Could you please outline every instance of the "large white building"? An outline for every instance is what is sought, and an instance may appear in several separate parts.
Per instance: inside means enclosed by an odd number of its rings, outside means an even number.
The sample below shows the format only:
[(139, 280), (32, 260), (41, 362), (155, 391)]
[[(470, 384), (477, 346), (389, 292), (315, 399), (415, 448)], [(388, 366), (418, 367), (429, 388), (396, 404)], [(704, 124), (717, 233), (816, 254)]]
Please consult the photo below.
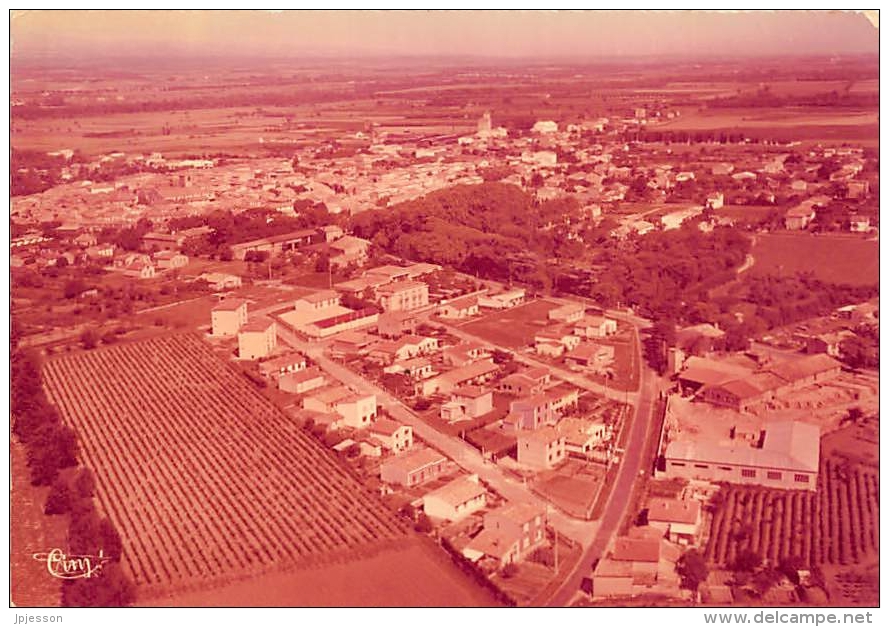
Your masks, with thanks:
[(820, 456), (820, 431), (818, 426), (798, 421), (776, 421), (765, 425), (761, 446), (742, 438), (715, 441), (698, 437), (685, 437), (669, 443), (664, 454), (666, 476), (721, 482), (758, 485), (783, 489), (816, 490)]

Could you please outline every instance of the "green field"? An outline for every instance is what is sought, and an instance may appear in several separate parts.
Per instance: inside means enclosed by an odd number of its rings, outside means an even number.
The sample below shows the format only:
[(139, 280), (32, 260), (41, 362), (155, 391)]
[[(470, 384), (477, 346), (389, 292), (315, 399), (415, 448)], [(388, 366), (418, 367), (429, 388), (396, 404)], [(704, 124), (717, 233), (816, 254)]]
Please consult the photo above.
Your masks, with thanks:
[(548, 321), (547, 315), (550, 310), (556, 308), (557, 304), (543, 300), (536, 300), (514, 308), (486, 315), (482, 318), (460, 325), (461, 330), (478, 336), (487, 341), (509, 349), (514, 349), (533, 344), (535, 334), (546, 328)]
[(750, 271), (754, 275), (769, 275), (790, 276), (800, 272), (812, 271), (819, 280), (831, 283), (854, 285), (871, 285), (879, 283), (879, 242), (853, 236), (774, 233), (757, 236), (752, 253), (756, 261)]

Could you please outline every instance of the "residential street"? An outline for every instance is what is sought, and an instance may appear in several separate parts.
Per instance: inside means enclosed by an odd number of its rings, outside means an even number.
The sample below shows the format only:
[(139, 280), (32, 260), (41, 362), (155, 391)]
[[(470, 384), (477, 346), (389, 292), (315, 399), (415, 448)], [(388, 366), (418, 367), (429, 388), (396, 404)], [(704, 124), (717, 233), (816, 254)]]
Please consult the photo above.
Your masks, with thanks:
[[(337, 362), (324, 355), (324, 345), (305, 341), (279, 324), (278, 339), (305, 354), (339, 381), (355, 389), (376, 395), (379, 403), (393, 418), (411, 426), (417, 436), (446, 455), (467, 472), (477, 474), (508, 500), (533, 503), (547, 509), (551, 525), (561, 534), (579, 543), (584, 551), (575, 568), (545, 604), (549, 606), (569, 606), (580, 593), (581, 580), (591, 574), (593, 566), (605, 553), (625, 516), (634, 483), (645, 470), (643, 458), (646, 438), (651, 428), (658, 390), (656, 375), (642, 361), (640, 344), (636, 345), (636, 358), (642, 366), (640, 391), (628, 393), (599, 385), (578, 374), (545, 363), (515, 352), (516, 360), (527, 365), (549, 368), (554, 374), (579, 387), (617, 401), (627, 401), (637, 406), (629, 437), (617, 477), (609, 495), (602, 517), (596, 521), (587, 521), (572, 517), (558, 510), (519, 481), (483, 458), (477, 449), (462, 440), (442, 434), (425, 422), (393, 395)], [(491, 348), (499, 347), (452, 326), (448, 326), (449, 332), (464, 340), (479, 342)], [(615, 316), (632, 323), (637, 330), (650, 324), (647, 320), (617, 311)], [(280, 309), (278, 305), (255, 313), (268, 314)]]

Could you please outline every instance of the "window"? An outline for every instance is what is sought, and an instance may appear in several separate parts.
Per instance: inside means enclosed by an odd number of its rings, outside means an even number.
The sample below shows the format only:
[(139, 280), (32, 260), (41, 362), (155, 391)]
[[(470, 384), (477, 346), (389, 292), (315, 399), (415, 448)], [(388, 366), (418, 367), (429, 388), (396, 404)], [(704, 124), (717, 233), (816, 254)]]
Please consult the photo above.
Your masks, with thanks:
[(671, 465), (675, 467), (683, 467), (687, 464), (679, 462), (678, 462), (671, 462)]
[(752, 478), (756, 477), (756, 471), (753, 469), (746, 469), (746, 468), (741, 470), (741, 476), (747, 478)]
[(709, 467), (708, 465), (704, 464), (694, 464), (695, 468), (706, 469), (710, 468)]
[(809, 476), (804, 474), (795, 474), (794, 477), (794, 481), (800, 483), (808, 483), (809, 481)]
[(530, 527), (528, 522), (525, 522), (523, 526), (523, 530), (526, 534), (528, 532)]
[(720, 466), (718, 467), (720, 470), (727, 471), (732, 471), (732, 468), (727, 466)]
[(771, 480), (781, 480), (782, 478), (782, 473), (775, 471), (768, 471), (767, 474), (767, 478)]

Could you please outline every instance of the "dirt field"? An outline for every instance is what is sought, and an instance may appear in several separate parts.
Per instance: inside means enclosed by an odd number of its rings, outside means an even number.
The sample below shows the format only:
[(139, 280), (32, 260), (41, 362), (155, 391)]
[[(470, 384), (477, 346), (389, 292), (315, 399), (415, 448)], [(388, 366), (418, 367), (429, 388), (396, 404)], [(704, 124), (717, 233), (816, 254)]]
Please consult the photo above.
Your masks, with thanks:
[(556, 470), (540, 473), (533, 485), (534, 491), (538, 493), (561, 509), (574, 516), (583, 517), (588, 515), (600, 491), (605, 473), (605, 467), (599, 464), (585, 463), (575, 459), (571, 459)]
[(45, 553), (54, 548), (64, 548), (67, 529), (64, 516), (47, 516), (42, 512), (50, 487), (36, 488), (30, 484), (24, 446), (13, 440), (10, 445), (10, 602), (19, 607), (58, 607), (61, 600), (61, 580), (51, 577), (46, 570), (46, 564), (32, 559), (33, 554), (39, 552)]
[(296, 606), (325, 607), (342, 606), (365, 607), (460, 607), (497, 606), (497, 602), (482, 588), (473, 582), (454, 566), (446, 554), (427, 539), (416, 537), (403, 542), (403, 547), (384, 550), (372, 556), (289, 573), (266, 575), (214, 590), (157, 598), (151, 605), (180, 607), (197, 606)]
[(543, 300), (536, 300), (517, 307), (499, 312), (489, 314), (480, 319), (459, 326), (461, 329), (505, 348), (516, 349), (533, 343), (535, 334), (545, 328), (548, 323), (547, 313), (559, 305)]
[(754, 275), (770, 274), (787, 276), (800, 272), (811, 271), (822, 281), (840, 284), (863, 285), (876, 284), (879, 280), (879, 242), (851, 236), (842, 236), (778, 233), (758, 235), (752, 253), (756, 261), (750, 272)]
[(50, 399), (80, 436), (83, 464), (95, 471), (100, 509), (114, 522), (124, 540), (125, 563), (143, 598), (251, 577), (284, 568), (305, 567), (348, 556), (405, 537), (405, 527), (324, 448), (267, 401), (246, 379), (217, 357), (196, 335), (171, 335), (53, 358), (44, 365), (44, 380)]

